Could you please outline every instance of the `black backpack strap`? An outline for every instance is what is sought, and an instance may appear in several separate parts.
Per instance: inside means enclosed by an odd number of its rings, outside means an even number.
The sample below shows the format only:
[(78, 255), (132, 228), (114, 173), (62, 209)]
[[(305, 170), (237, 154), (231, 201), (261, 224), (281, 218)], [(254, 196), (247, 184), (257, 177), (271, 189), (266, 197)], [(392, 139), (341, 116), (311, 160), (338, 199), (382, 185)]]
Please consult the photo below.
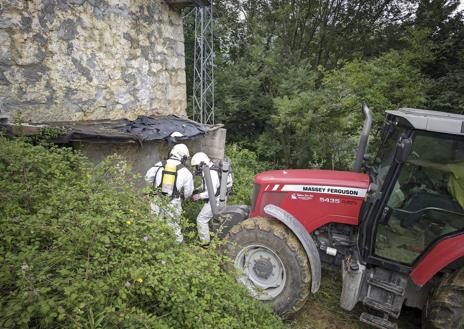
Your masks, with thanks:
[(164, 174), (164, 170), (163, 170), (159, 186), (156, 185), (156, 180), (159, 170), (164, 169), (164, 167), (166, 164), (166, 160), (162, 160), (164, 161), (161, 161), (161, 166), (158, 166), (158, 168), (155, 174), (153, 182), (153, 187), (156, 188), (160, 187), (162, 183)]

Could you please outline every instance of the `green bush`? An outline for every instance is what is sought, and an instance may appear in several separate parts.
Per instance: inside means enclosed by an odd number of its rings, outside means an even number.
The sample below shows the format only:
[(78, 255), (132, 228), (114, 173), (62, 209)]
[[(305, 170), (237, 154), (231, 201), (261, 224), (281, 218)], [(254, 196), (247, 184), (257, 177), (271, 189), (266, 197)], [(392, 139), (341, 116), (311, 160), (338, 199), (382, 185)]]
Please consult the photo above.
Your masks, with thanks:
[(115, 158), (109, 159), (97, 167), (92, 166), (83, 156), (68, 149), (29, 145), (22, 140), (9, 141), (0, 137), (0, 255), (1, 259), (0, 282), (0, 327), (5, 328), (110, 328), (115, 327), (134, 328), (279, 328), (283, 325), (264, 304), (255, 301), (248, 296), (246, 289), (238, 285), (233, 277), (222, 270), (223, 260), (214, 250), (204, 250), (193, 245), (175, 244), (173, 233), (167, 225), (151, 216), (147, 206), (148, 200), (134, 188), (126, 165)]
[(230, 204), (244, 204), (251, 205), (251, 196), (253, 189), (254, 176), (259, 173), (272, 168), (272, 166), (265, 162), (258, 162), (256, 153), (236, 145), (228, 145), (226, 148), (226, 156), (230, 158), (232, 164), (233, 178), (234, 178), (233, 185), (233, 193), (227, 202)]
[[(369, 60), (353, 60), (339, 69), (325, 72), (321, 80), (308, 73), (308, 80), (314, 82), (304, 90), (295, 89), (294, 93), (274, 98), (274, 105), (277, 111), (271, 118), (270, 131), (267, 135), (262, 134), (258, 146), (271, 145), (277, 149), (272, 154), (279, 156), (282, 163), (292, 167), (307, 168), (322, 167), (320, 168), (346, 170), (352, 166), (363, 120), (361, 112), (361, 104), (366, 101), (373, 114), (374, 119), (372, 133), (383, 122), (386, 110), (394, 110), (400, 107), (423, 107), (426, 101), (426, 92), (429, 87), (428, 81), (422, 75), (419, 70), (412, 65), (409, 59), (411, 55), (407, 52), (390, 51), (377, 58)], [(369, 150), (376, 150), (375, 140), (371, 137)]]

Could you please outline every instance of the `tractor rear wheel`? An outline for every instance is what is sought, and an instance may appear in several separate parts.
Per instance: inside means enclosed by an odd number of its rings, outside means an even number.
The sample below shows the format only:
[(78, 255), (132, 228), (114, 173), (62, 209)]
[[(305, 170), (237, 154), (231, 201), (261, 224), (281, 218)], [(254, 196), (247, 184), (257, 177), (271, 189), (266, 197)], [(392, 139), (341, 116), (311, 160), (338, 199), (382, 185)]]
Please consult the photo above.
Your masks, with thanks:
[(440, 283), (433, 294), (430, 296), (424, 311), (425, 319), (423, 326), (426, 329), (447, 329), (451, 328), (456, 329), (464, 329), (464, 269), (461, 269), (450, 275), (445, 276)]
[(302, 308), (310, 292), (311, 274), (307, 256), (299, 241), (286, 226), (274, 219), (264, 218), (253, 218), (244, 221), (236, 225), (231, 229), (226, 237), (225, 253), (232, 261), (238, 272), (237, 280), (245, 285), (253, 297), (271, 304), (275, 312), (286, 319)]

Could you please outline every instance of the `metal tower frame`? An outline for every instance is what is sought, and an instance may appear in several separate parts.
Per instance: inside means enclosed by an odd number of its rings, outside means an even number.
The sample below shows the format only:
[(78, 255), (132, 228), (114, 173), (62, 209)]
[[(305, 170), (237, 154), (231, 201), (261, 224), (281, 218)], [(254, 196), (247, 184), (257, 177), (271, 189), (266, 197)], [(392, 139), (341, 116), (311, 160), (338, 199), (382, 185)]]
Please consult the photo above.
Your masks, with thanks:
[(195, 12), (195, 37), (194, 60), (193, 95), (193, 120), (205, 124), (215, 124), (214, 109), (214, 62), (213, 33), (213, 7), (212, 0), (209, 6), (196, 7)]

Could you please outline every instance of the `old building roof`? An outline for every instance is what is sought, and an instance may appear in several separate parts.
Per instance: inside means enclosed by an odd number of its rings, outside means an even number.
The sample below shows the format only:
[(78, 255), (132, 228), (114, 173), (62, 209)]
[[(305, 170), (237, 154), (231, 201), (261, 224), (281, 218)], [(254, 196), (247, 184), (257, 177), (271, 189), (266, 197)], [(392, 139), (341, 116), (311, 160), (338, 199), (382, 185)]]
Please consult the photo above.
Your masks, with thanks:
[[(54, 142), (59, 143), (66, 143), (80, 141), (92, 143), (142, 143), (148, 141), (160, 140), (173, 141), (181, 141), (190, 139), (205, 134), (209, 131), (222, 127), (221, 125), (211, 126), (204, 125), (188, 119), (178, 117), (174, 115), (156, 117), (140, 116), (133, 121), (127, 119), (109, 120), (69, 121), (36, 123), (20, 124), (12, 124), (5, 120), (0, 121), (0, 129), (6, 130), (8, 135), (12, 137), (17, 136), (29, 136), (38, 135), (46, 129), (56, 129), (58, 137), (54, 138)], [(177, 131), (177, 137), (170, 136)]]

